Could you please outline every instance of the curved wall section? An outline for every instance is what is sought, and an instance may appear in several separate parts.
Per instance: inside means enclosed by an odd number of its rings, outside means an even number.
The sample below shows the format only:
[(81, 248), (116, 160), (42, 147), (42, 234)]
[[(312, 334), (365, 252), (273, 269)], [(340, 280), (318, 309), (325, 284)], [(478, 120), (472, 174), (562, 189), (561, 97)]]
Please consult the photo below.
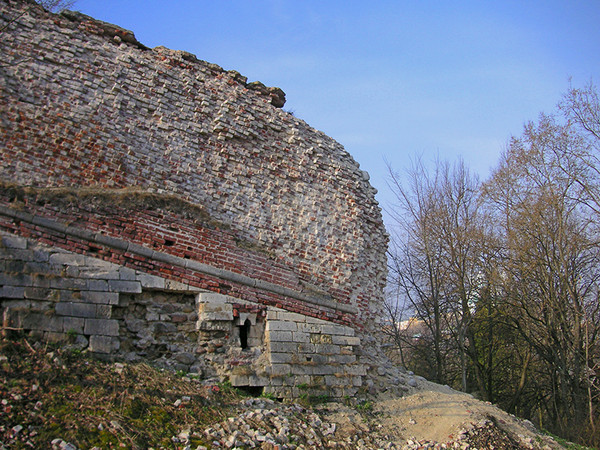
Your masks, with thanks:
[[(381, 307), (386, 271), (387, 234), (368, 177), (341, 145), (275, 105), (280, 91), (250, 84), (239, 74), (199, 60), (189, 53), (162, 48), (148, 49), (135, 40), (132, 33), (79, 14), (53, 15), (30, 3), (0, 1), (0, 61), (0, 173), (3, 213), (0, 223), (5, 231), (110, 261), (229, 295), (238, 291), (245, 300), (268, 303), (292, 312), (308, 305), (302, 313), (350, 325), (359, 330), (372, 327)], [(77, 237), (71, 238), (43, 226), (54, 224), (69, 231), (142, 248), (143, 255)], [(225, 282), (216, 275), (195, 273), (186, 260), (241, 276)], [(173, 256), (184, 268), (146, 267), (157, 254)], [(271, 291), (263, 296), (260, 283), (270, 283)], [(253, 280), (254, 286), (239, 284), (243, 277)], [(137, 198), (154, 199), (148, 205)]]

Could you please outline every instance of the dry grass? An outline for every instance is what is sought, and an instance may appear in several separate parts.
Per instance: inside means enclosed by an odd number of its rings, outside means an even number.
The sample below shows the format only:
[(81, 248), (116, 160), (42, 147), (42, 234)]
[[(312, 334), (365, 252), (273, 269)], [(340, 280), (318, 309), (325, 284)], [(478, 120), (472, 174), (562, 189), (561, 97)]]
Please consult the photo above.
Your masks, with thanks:
[[(0, 342), (0, 428), (1, 442), (12, 448), (50, 448), (49, 443), (58, 438), (82, 448), (98, 447), (103, 448), (140, 448), (157, 447), (173, 448), (180, 432), (190, 430), (189, 445), (194, 446), (205, 444), (202, 432), (206, 427), (222, 420), (233, 410), (240, 399), (240, 394), (226, 386), (204, 386), (198, 381), (153, 368), (145, 364), (124, 365), (93, 360), (77, 351), (53, 348), (40, 344), (32, 346), (24, 338), (9, 340), (3, 338)], [(20, 425), (21, 431), (14, 432)]]
[(227, 227), (211, 218), (201, 205), (195, 204), (174, 195), (150, 192), (139, 187), (132, 187), (115, 189), (98, 186), (78, 187), (45, 187), (21, 186), (0, 181), (0, 195), (15, 204), (31, 203), (41, 205), (50, 205), (60, 207), (74, 206), (92, 208), (92, 209), (111, 208), (154, 210), (162, 209), (202, 223), (220, 227)]

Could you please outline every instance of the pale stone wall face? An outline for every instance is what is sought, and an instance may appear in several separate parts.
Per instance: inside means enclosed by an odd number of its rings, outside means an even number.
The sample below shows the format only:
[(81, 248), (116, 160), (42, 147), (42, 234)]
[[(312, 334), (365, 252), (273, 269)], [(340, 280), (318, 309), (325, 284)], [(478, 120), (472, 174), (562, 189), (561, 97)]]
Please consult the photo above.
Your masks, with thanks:
[(360, 345), (360, 340), (352, 328), (315, 319), (295, 313), (271, 310), (267, 313), (266, 338), (269, 361), (268, 372), (270, 376), (267, 391), (278, 397), (289, 398), (328, 396), (339, 398), (355, 395), (362, 384), (362, 378), (366, 373), (364, 365), (357, 361), (356, 353)]

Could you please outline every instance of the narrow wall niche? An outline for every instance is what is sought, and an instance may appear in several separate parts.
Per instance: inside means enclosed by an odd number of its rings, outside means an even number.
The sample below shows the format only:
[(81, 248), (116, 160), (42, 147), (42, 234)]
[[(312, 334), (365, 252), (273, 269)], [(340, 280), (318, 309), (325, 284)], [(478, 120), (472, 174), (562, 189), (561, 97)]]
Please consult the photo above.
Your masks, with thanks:
[(246, 319), (243, 324), (239, 326), (239, 330), (240, 344), (241, 349), (244, 350), (248, 348), (248, 337), (250, 333), (250, 331), (251, 323), (249, 319)]

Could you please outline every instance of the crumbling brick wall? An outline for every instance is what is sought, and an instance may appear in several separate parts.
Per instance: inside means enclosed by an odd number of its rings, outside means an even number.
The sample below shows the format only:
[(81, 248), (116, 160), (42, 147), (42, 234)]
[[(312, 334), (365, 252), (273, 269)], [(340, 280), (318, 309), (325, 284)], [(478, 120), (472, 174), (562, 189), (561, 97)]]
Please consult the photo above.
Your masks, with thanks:
[[(58, 249), (103, 260), (137, 272), (183, 284), (195, 291), (211, 292), (354, 329), (361, 335), (376, 329), (385, 285), (387, 236), (368, 176), (340, 144), (281, 109), (284, 95), (280, 90), (249, 82), (240, 74), (200, 60), (188, 53), (161, 48), (147, 49), (130, 32), (76, 13), (51, 15), (32, 2), (0, 0), (0, 231)], [(12, 282), (3, 286), (4, 304), (22, 287)]]

